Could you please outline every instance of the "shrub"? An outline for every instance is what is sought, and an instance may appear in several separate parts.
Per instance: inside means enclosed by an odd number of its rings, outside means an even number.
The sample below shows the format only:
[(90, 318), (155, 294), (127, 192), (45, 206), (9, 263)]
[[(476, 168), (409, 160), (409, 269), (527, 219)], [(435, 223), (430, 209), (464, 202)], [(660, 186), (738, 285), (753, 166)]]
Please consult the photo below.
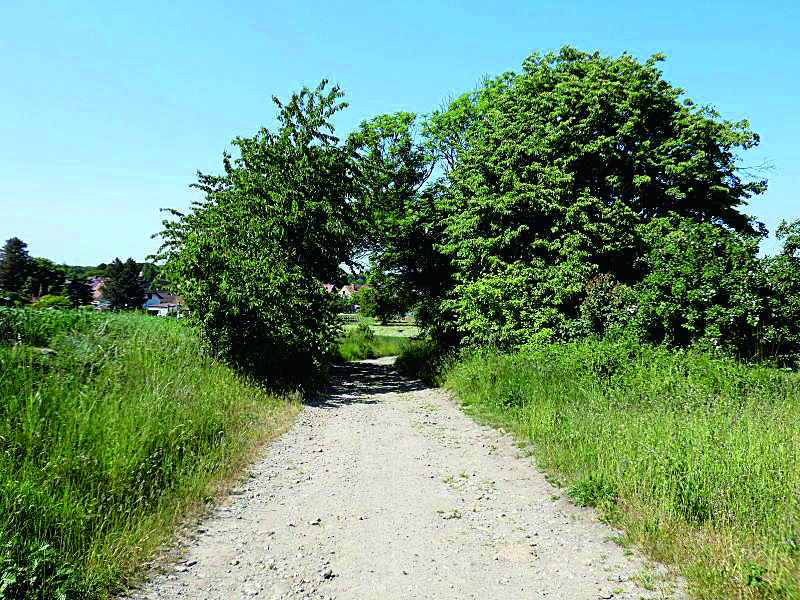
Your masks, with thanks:
[(39, 309), (52, 308), (69, 309), (73, 308), (73, 303), (68, 299), (64, 297), (55, 295), (44, 295), (41, 299), (34, 303), (33, 307)]
[(263, 128), (253, 138), (238, 138), (233, 142), (240, 156), (234, 160), (227, 154), (223, 157), (224, 175), (200, 175), (196, 186), (206, 194), (188, 215), (172, 210), (175, 221), (164, 221), (162, 256), (166, 263), (160, 274), (170, 280), (191, 309), (190, 319), (200, 329), (211, 353), (279, 392), (319, 392), (327, 379), (328, 361), (333, 354), (339, 330), (333, 304), (324, 291), (323, 281), (341, 272), (340, 264), (349, 262), (363, 231), (359, 206), (352, 201), (356, 188), (353, 153), (334, 137), (330, 117), (346, 106), (338, 86), (325, 91), (325, 80), (314, 91), (305, 88), (284, 103), (275, 99), (280, 126), (275, 134)]
[(635, 286), (635, 314), (631, 323), (642, 340), (657, 343), (665, 342), (673, 346), (684, 347), (701, 340), (745, 359), (767, 355), (774, 349), (764, 347), (763, 328), (769, 326), (767, 283), (762, 267), (757, 258), (759, 237), (734, 233), (717, 225), (670, 217), (657, 219), (642, 229), (644, 237), (652, 249), (643, 259), (649, 274)]

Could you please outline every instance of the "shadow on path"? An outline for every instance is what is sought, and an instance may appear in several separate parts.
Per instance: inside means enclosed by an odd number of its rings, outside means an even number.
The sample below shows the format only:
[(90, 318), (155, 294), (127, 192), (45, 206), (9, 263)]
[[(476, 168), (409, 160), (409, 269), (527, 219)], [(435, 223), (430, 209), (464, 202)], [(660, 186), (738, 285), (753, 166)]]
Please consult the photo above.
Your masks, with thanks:
[(343, 365), (333, 366), (332, 379), (325, 396), (307, 403), (311, 406), (334, 408), (355, 404), (375, 404), (379, 402), (374, 396), (389, 393), (402, 393), (427, 389), (426, 385), (418, 381), (410, 381), (394, 371), (391, 365), (368, 362), (351, 362)]

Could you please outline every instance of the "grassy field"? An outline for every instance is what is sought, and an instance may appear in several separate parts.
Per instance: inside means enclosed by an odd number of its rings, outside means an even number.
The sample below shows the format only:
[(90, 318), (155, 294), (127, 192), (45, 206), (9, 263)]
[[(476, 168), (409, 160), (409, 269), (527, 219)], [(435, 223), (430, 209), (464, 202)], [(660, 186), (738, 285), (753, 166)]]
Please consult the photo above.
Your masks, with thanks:
[(91, 313), (0, 309), (0, 598), (101, 598), (126, 578), (146, 556), (173, 534), (175, 524), (212, 497), (251, 455), (255, 447), (285, 430), (299, 410), (299, 403), (273, 397), (258, 386), (200, 354), (197, 337), (177, 321), (138, 314), (98, 315)]
[(475, 418), (511, 429), (536, 457), (538, 465), (579, 504), (597, 506), (604, 518), (626, 530), (622, 543), (639, 546), (655, 558), (677, 566), (686, 577), (696, 598), (800, 598), (800, 375), (779, 370), (750, 367), (700, 351), (674, 352), (663, 348), (643, 347), (631, 342), (605, 340), (556, 345), (512, 356), (488, 352), (472, 355), (445, 373), (445, 384), (455, 392)]
[(411, 338), (418, 335), (419, 330), (415, 325), (403, 322), (392, 322), (384, 326), (380, 325), (372, 318), (356, 314), (341, 316), (344, 323), (343, 333), (338, 350), (337, 362), (343, 362), (388, 356), (399, 355), (409, 346)]

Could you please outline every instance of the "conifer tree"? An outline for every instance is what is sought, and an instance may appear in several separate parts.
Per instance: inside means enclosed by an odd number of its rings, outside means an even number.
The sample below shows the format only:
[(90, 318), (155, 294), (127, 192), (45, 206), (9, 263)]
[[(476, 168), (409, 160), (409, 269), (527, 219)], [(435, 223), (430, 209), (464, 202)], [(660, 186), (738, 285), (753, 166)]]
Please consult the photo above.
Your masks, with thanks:
[(91, 304), (93, 297), (91, 288), (85, 278), (72, 277), (65, 287), (63, 294), (72, 304), (76, 308), (80, 306)]
[(18, 238), (15, 237), (7, 240), (0, 253), (0, 289), (9, 292), (20, 292), (24, 287), (28, 273), (28, 267), (30, 259), (27, 250), (27, 244)]
[(146, 300), (145, 283), (139, 276), (139, 268), (136, 262), (130, 257), (124, 264), (117, 258), (109, 266), (110, 281), (105, 284), (103, 290), (103, 298), (109, 301), (111, 310), (129, 310), (141, 308)]

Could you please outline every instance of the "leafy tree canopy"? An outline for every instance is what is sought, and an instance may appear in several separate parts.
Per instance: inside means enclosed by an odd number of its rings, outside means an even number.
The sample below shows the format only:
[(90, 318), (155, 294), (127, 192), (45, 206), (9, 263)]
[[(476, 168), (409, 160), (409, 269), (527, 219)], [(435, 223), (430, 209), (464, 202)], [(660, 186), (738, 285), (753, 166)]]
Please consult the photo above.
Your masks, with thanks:
[(434, 330), (449, 319), (440, 317), (439, 304), (446, 290), (452, 287), (450, 260), (441, 253), (439, 246), (443, 240), (445, 207), (442, 203), (443, 185), (439, 181), (430, 186), (430, 180), (437, 166), (454, 155), (443, 150), (446, 146), (444, 124), (432, 125), (427, 117), (421, 118), (411, 113), (401, 112), (394, 115), (382, 115), (362, 123), (359, 130), (350, 135), (348, 141), (357, 153), (362, 204), (369, 215), (370, 231), (368, 248), (370, 265), (368, 282), (375, 287), (385, 286), (365, 297), (364, 309), (388, 316), (394, 312), (403, 312), (412, 306), (416, 307), (418, 324)]
[(141, 275), (144, 280), (149, 282), (153, 282), (159, 278), (159, 270), (157, 266), (150, 262), (141, 264)]
[(59, 295), (67, 277), (67, 267), (63, 265), (57, 265), (48, 259), (35, 257), (29, 260), (28, 267), (28, 274), (25, 287), (29, 294), (40, 297), (47, 295)]
[(750, 197), (765, 191), (766, 181), (744, 181), (736, 164), (736, 151), (757, 145), (759, 137), (748, 129), (747, 121), (735, 123), (721, 119), (715, 111), (682, 99), (682, 91), (663, 80), (656, 64), (664, 58), (657, 55), (642, 64), (626, 54), (615, 59), (566, 47), (557, 54), (533, 55), (524, 62), (522, 72), (487, 81), (482, 88), (455, 101), (449, 110), (435, 116), (441, 124), (452, 110), (451, 122), (461, 125), (459, 149), (447, 179), (451, 209), (446, 219), (445, 242), (442, 247), (456, 268), (457, 285), (447, 302), (468, 342), (514, 346), (553, 336), (575, 313), (584, 284), (597, 274), (609, 272), (624, 283), (634, 283), (646, 274), (637, 258), (648, 251), (646, 243), (638, 233), (638, 225), (670, 214), (756, 236), (764, 229), (740, 211)]
[(359, 312), (364, 315), (378, 319), (382, 325), (386, 325), (392, 318), (403, 315), (408, 308), (408, 301), (393, 284), (394, 280), (390, 279), (374, 287), (370, 287), (360, 290), (354, 298), (354, 302), (359, 305)]
[(339, 330), (333, 304), (322, 285), (352, 259), (356, 247), (364, 245), (365, 220), (356, 198), (356, 169), (353, 152), (334, 136), (330, 118), (347, 105), (340, 101), (343, 94), (336, 85), (328, 90), (325, 80), (314, 90), (304, 88), (284, 103), (274, 98), (281, 127), (274, 133), (262, 128), (254, 137), (234, 139), (240, 158), (224, 154), (224, 175), (200, 175), (197, 186), (207, 196), (188, 214), (171, 211), (176, 220), (164, 222), (162, 256), (166, 261), (162, 273), (183, 294), (194, 321), (205, 335), (213, 352), (281, 391), (319, 389), (324, 380), (327, 363)]

